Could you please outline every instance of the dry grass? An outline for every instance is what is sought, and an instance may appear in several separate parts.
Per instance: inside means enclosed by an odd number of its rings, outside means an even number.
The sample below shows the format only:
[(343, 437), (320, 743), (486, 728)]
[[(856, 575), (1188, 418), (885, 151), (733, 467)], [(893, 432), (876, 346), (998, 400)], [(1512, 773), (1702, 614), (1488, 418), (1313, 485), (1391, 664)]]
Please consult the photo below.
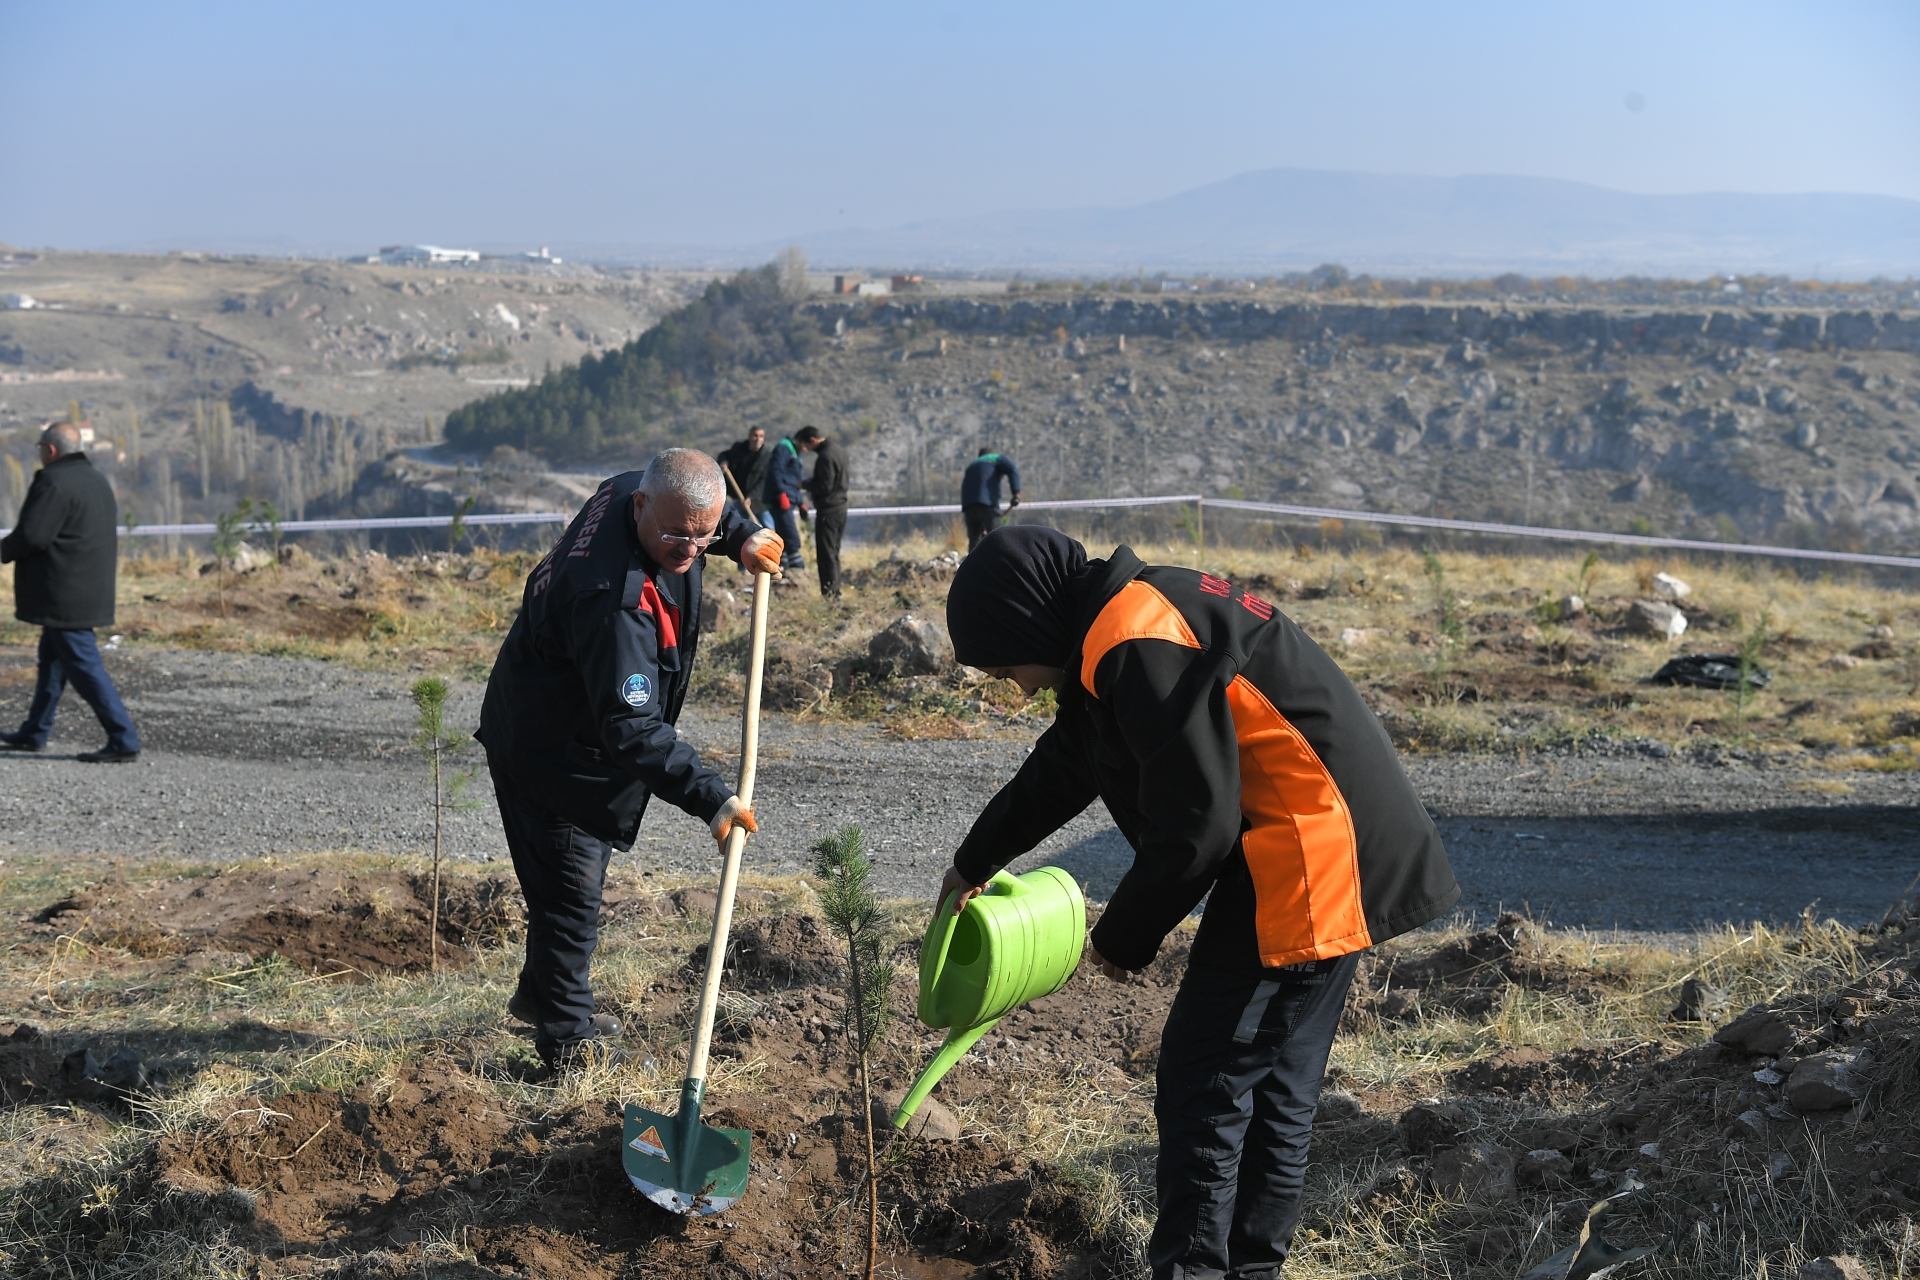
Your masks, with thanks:
[[(1832, 770), (1903, 770), (1920, 766), (1920, 593), (1843, 572), (1808, 578), (1761, 560), (1604, 560), (1585, 566), (1583, 552), (1519, 555), (1438, 551), (1445, 590), (1438, 590), (1419, 549), (1346, 537), (1296, 543), (1245, 526), (1235, 532), (1262, 545), (1196, 548), (1190, 539), (1133, 543), (1149, 562), (1186, 564), (1262, 585), (1336, 657), (1377, 706), (1403, 747), (1416, 750), (1548, 749), (1594, 735), (1743, 750)], [(483, 678), (514, 615), (532, 554), (480, 551), (470, 555), (316, 562), (244, 575), (230, 585), (223, 617), (215, 576), (201, 574), (203, 559), (126, 558), (120, 582), (120, 632), (133, 642), (308, 657), (382, 670), (424, 666)], [(879, 720), (903, 737), (961, 737), (992, 731), (1021, 710), (1011, 687), (967, 673), (880, 683), (857, 677), (852, 689), (834, 693), (834, 664), (864, 655), (872, 635), (905, 612), (943, 620), (947, 575), (937, 572), (895, 582), (882, 563), (888, 555), (923, 562), (963, 543), (957, 528), (848, 548), (847, 565), (857, 583), (839, 602), (820, 599), (809, 580), (778, 595), (771, 631), (770, 704), (803, 715)], [(1775, 680), (1742, 704), (1730, 694), (1644, 684), (1675, 652), (1730, 651), (1764, 613), (1769, 625), (1760, 658)], [(1694, 626), (1675, 644), (1627, 635), (1616, 623), (1626, 600), (1646, 594), (1654, 572), (1669, 571), (1693, 585)], [(709, 638), (695, 675), (695, 697), (736, 698), (746, 655), (742, 609)], [(1606, 615), (1585, 621), (1554, 620), (1554, 601), (1576, 590)], [(0, 643), (33, 641), (33, 629), (4, 622)], [(709, 587), (727, 589), (738, 581), (716, 566)], [(10, 583), (0, 584), (0, 617), (10, 613)], [(1090, 552), (1103, 555), (1113, 543), (1087, 534)]]
[[(396, 1081), (408, 1062), (457, 1060), (500, 1105), (543, 1116), (602, 1099), (671, 1106), (687, 1030), (681, 1020), (652, 1021), (636, 1028), (659, 1061), (583, 1071), (553, 1084), (536, 1080), (529, 1045), (501, 1022), (518, 967), (518, 947), (485, 950), (463, 971), (337, 987), (272, 960), (226, 972), (157, 978), (134, 954), (78, 938), (38, 949), (15, 942), (0, 957), (0, 1008), (49, 1026), (63, 1044), (132, 1045), (148, 1060), (181, 1067), (128, 1117), (52, 1101), (0, 1113), (0, 1186), (10, 1207), (0, 1224), (4, 1270), (56, 1257), (61, 1274), (99, 1278), (158, 1274), (217, 1277), (246, 1275), (247, 1258), (209, 1225), (169, 1217), (165, 1202), (141, 1197), (136, 1157), (160, 1136), (213, 1126), (288, 1091)], [(1823, 991), (1856, 978), (1865, 963), (1858, 934), (1810, 919), (1794, 929), (1724, 928), (1670, 949), (1580, 933), (1545, 934), (1546, 955), (1565, 970), (1594, 978), (1602, 995), (1577, 998), (1510, 987), (1484, 1017), (1423, 1010), (1401, 1024), (1382, 1021), (1336, 1041), (1331, 1074), (1388, 1120), (1408, 1103), (1446, 1093), (1449, 1073), (1495, 1050), (1528, 1044), (1548, 1050), (1700, 1044), (1711, 1028), (1665, 1021), (1679, 985), (1694, 976), (1726, 990), (1733, 1010), (1792, 991)], [(1289, 1275), (1312, 1278), (1510, 1275), (1568, 1241), (1566, 1225), (1538, 1196), (1495, 1206), (1463, 1204), (1425, 1189), (1369, 1201), (1364, 1194), (1388, 1163), (1385, 1138), (1359, 1144), (1336, 1136), (1317, 1141), (1305, 1225)], [(1081, 1187), (1094, 1229), (1123, 1274), (1140, 1274), (1152, 1203), (1151, 1085), (1098, 1060), (1072, 1066), (999, 1063), (997, 1085), (960, 1112), (963, 1126), (1063, 1168)], [(1676, 1207), (1653, 1203), (1625, 1230), (1670, 1232), (1678, 1241), (1645, 1274), (1725, 1278), (1788, 1274), (1813, 1235), (1890, 1258), (1908, 1248), (1887, 1225), (1854, 1221), (1811, 1174), (1783, 1182), (1737, 1162), (1722, 1170), (1724, 1215), (1706, 1235)], [(609, 933), (596, 960), (595, 984), (606, 1005), (631, 1017), (654, 982), (678, 966), (705, 934), (702, 923), (665, 917)], [(102, 869), (34, 858), (10, 864), (0, 887), (0, 914), (9, 921), (44, 906)], [(765, 1058), (752, 1055), (722, 1062), (709, 1090), (716, 1097), (764, 1090)], [(806, 908), (812, 892), (793, 880), (758, 882), (770, 911)], [(1475, 1265), (1460, 1241), (1490, 1231), (1513, 1244), (1500, 1267)], [(1460, 923), (1384, 947), (1386, 957), (1420, 955), (1465, 934)], [(1521, 1105), (1482, 1109), (1489, 1133), (1503, 1136), (1543, 1113)], [(907, 1065), (927, 1042), (896, 1032), (893, 1051)], [(344, 853), (324, 860), (382, 869), (407, 864)], [(145, 866), (134, 877), (201, 874), (203, 867)], [(896, 906), (900, 934), (917, 929), (920, 903)], [(262, 1027), (284, 1033), (262, 1044)]]

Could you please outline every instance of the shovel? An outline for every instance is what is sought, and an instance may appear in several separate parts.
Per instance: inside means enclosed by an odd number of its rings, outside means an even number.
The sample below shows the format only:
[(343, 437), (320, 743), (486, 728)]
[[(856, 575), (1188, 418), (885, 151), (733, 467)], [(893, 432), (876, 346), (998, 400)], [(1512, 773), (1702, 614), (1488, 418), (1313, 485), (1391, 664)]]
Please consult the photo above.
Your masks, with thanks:
[[(678, 1113), (670, 1116), (630, 1104), (625, 1109), (623, 1163), (630, 1180), (647, 1198), (669, 1211), (697, 1217), (721, 1212), (735, 1203), (747, 1188), (750, 1132), (701, 1124), (700, 1119), (709, 1051), (746, 833), (743, 825), (734, 823), (727, 842), (712, 927), (706, 971)], [(755, 575), (751, 615), (751, 651), (743, 723), (739, 798), (751, 806), (756, 775), (759, 720), (771, 577), (762, 571)]]

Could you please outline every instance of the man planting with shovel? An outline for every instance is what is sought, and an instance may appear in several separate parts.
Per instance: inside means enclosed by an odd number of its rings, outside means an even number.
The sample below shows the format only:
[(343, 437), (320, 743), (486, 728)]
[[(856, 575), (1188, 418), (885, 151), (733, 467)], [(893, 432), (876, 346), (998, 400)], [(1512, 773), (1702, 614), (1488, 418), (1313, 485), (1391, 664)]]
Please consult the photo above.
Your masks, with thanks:
[(997, 871), (1100, 798), (1137, 854), (1090, 937), (1089, 959), (1116, 982), (1149, 965), (1166, 935), (1206, 898), (1188, 967), (1163, 1032), (1157, 1075), (1157, 1221), (1148, 1252), (1156, 1278), (1277, 1278), (1298, 1221), (1311, 1123), (1332, 1041), (1361, 950), (1442, 916), (1460, 897), (1438, 834), (1377, 721), (1335, 663), (1282, 613), (1227, 580), (1187, 568), (1145, 565), (1128, 547), (1091, 562), (1080, 544), (1051, 529), (1019, 525), (989, 533), (956, 573), (946, 607), (957, 660), (1036, 691), (1055, 688), (1060, 710), (1023, 765), (976, 820), (940, 890), (972, 896)]
[(477, 736), (484, 745), (510, 852), (529, 909), (525, 961), (509, 1013), (536, 1026), (536, 1048), (549, 1067), (564, 1067), (589, 1043), (619, 1038), (619, 1022), (596, 1011), (588, 977), (610, 848), (630, 849), (649, 799), (655, 794), (706, 823), (723, 847), (734, 824), (756, 830), (752, 811), (675, 731), (699, 639), (702, 558), (713, 546), (750, 570), (779, 574), (782, 539), (727, 505), (719, 465), (698, 450), (670, 449), (658, 454), (645, 469), (605, 480), (527, 581), (522, 606), (491, 673)]

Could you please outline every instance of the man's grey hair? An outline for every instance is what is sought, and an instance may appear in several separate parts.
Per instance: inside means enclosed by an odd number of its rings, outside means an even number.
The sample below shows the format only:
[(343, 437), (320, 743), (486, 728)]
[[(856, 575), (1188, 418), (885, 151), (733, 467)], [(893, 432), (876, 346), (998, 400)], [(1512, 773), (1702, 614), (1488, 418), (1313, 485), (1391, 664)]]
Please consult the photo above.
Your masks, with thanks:
[(707, 454), (691, 448), (671, 448), (659, 452), (649, 463), (639, 487), (641, 492), (652, 498), (670, 493), (693, 510), (704, 511), (719, 503), (725, 496), (723, 479), (718, 464)]
[(39, 440), (40, 444), (50, 447), (56, 458), (80, 452), (82, 444), (79, 429), (69, 422), (56, 422), (48, 425), (43, 432)]

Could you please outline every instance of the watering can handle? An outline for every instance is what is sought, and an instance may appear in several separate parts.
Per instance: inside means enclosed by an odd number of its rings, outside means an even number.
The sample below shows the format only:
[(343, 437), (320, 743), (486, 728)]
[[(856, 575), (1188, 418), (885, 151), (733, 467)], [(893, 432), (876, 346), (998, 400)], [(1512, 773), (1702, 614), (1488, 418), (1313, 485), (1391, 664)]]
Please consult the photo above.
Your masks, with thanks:
[(928, 990), (937, 986), (946, 961), (952, 931), (957, 918), (954, 908), (955, 897), (962, 891), (955, 889), (944, 898), (937, 911), (932, 935), (925, 945), (930, 946), (933, 959), (933, 971), (924, 984)]

